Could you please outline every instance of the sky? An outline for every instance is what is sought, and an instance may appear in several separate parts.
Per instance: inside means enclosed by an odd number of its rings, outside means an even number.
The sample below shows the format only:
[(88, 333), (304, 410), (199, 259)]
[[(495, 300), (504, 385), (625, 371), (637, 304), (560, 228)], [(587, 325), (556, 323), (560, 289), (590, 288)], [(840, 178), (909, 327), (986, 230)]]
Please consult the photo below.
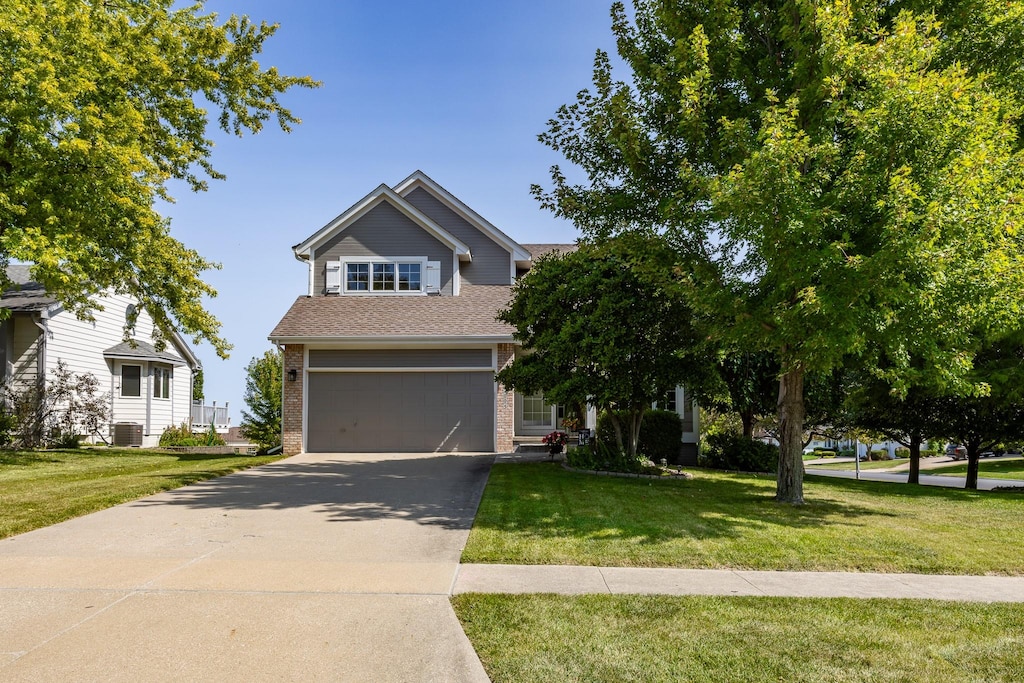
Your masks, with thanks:
[(318, 90), (292, 89), (280, 99), (302, 122), (288, 135), (269, 124), (259, 135), (235, 138), (210, 127), (215, 146), (211, 162), (228, 179), (209, 182), (209, 191), (192, 194), (183, 183), (170, 186), (176, 203), (158, 207), (171, 221), (171, 235), (223, 267), (203, 276), (219, 293), (206, 306), (223, 323), (222, 333), (234, 347), (228, 360), (221, 360), (207, 342), (193, 347), (204, 366), (205, 402), (230, 403), (231, 424), (240, 424), (247, 363), (273, 347), (266, 338), (297, 296), (306, 294), (307, 267), (295, 259), (290, 246), (301, 242), (383, 182), (392, 186), (419, 169), (519, 243), (573, 242), (579, 234), (572, 225), (541, 209), (528, 190), (534, 182), (550, 187), (548, 168), (565, 160), (536, 140), (560, 105), (572, 102), (578, 91), (590, 85), (595, 50), (614, 52), (609, 0), (455, 0), (371, 2), (364, 0), (311, 1), (213, 0), (205, 8), (225, 18), (232, 13), (280, 24), (259, 61), (290, 75), (309, 75), (324, 83)]

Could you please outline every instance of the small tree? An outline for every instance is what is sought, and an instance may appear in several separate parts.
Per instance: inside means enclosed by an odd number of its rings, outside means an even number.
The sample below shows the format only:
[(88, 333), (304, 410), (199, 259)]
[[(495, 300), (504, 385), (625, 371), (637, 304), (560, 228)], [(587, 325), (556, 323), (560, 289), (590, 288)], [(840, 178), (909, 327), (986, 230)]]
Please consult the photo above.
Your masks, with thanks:
[(99, 380), (90, 373), (73, 373), (62, 359), (53, 370), (53, 377), (43, 386), (35, 383), (20, 387), (7, 387), (4, 391), (4, 400), (7, 405), (7, 412), (15, 419), (12, 440), (14, 445), (24, 448), (37, 448), (55, 443), (66, 444), (76, 443), (79, 435), (97, 433), (101, 425), (109, 422), (110, 416), (109, 394), (99, 392)]
[(276, 350), (267, 350), (262, 357), (253, 357), (247, 367), (247, 375), (244, 401), (252, 412), (242, 411), (241, 433), (245, 437), (254, 441), (264, 450), (268, 449), (281, 443), (282, 397), (282, 375), (283, 361), (281, 353)]
[(664, 241), (654, 236), (626, 235), (598, 244), (582, 244), (577, 252), (543, 257), (514, 287), (514, 299), (497, 317), (515, 327), (514, 337), (529, 351), (498, 374), (498, 382), (527, 394), (541, 389), (550, 400), (567, 405), (592, 404), (610, 416), (619, 448), (635, 457), (643, 412), (679, 383), (702, 383), (709, 364), (699, 350), (698, 336), (673, 269), (674, 254)]

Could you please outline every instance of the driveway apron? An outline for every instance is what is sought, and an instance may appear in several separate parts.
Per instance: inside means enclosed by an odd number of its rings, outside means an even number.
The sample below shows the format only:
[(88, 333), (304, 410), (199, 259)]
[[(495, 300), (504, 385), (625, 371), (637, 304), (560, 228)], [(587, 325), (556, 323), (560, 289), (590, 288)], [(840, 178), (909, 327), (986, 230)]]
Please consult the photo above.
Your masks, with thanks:
[(493, 455), (314, 454), (300, 456), (133, 502), (0, 542), (0, 679), (7, 681), (487, 681), (487, 677), (447, 601)]

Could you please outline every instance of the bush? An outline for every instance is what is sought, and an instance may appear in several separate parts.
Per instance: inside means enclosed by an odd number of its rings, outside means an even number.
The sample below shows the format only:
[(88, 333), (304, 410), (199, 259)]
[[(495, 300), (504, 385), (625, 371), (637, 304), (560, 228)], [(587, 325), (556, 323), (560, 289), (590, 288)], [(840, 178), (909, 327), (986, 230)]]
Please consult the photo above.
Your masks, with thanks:
[(707, 446), (701, 456), (700, 465), (717, 469), (751, 472), (777, 472), (779, 453), (777, 446), (746, 438), (736, 433), (721, 433), (707, 437)]
[(887, 450), (871, 450), (869, 456), (869, 460), (878, 461), (889, 460), (890, 458), (889, 454)]
[(570, 467), (583, 470), (606, 471), (628, 473), (660, 473), (660, 469), (647, 459), (642, 457), (632, 458), (625, 453), (618, 450), (616, 446), (601, 442), (595, 442), (590, 445), (577, 447), (567, 452), (565, 462)]
[(895, 458), (910, 458), (910, 449), (905, 447), (899, 447), (895, 449)]
[(217, 434), (212, 424), (209, 430), (201, 434), (194, 434), (187, 423), (183, 423), (178, 427), (168, 427), (161, 435), (159, 442), (159, 447), (188, 447), (221, 446), (225, 445), (224, 440)]
[[(683, 430), (682, 422), (678, 414), (672, 411), (658, 410), (649, 410), (644, 413), (641, 425), (638, 443), (638, 453), (655, 462), (663, 459), (673, 464), (679, 464)], [(607, 413), (599, 414), (596, 433), (598, 441), (614, 448), (615, 442), (614, 428)], [(626, 420), (626, 412), (618, 411), (621, 420)]]
[(856, 450), (851, 448), (847, 448), (838, 450), (838, 457), (848, 457), (852, 458), (856, 456)]
[(922, 449), (920, 453), (921, 457), (935, 457), (939, 455), (939, 451), (934, 450), (930, 449)]

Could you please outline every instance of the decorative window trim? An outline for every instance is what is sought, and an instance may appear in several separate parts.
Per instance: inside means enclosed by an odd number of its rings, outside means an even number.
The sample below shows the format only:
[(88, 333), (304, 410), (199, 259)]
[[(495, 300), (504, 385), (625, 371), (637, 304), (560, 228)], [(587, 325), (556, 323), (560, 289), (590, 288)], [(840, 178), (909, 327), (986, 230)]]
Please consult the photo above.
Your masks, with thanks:
[[(383, 295), (406, 296), (425, 296), (430, 290), (428, 276), (429, 265), (437, 262), (431, 262), (425, 257), (412, 257), (399, 256), (386, 258), (376, 257), (351, 257), (327, 263), (326, 293), (336, 293), (344, 295)], [(419, 289), (399, 290), (401, 266), (415, 265), (419, 267)], [(348, 268), (353, 265), (366, 265), (367, 277), (366, 284), (368, 289), (349, 289)], [(390, 289), (375, 289), (374, 285), (377, 280), (377, 266), (392, 265), (391, 278), (395, 287)], [(336, 272), (337, 276), (332, 275)]]

